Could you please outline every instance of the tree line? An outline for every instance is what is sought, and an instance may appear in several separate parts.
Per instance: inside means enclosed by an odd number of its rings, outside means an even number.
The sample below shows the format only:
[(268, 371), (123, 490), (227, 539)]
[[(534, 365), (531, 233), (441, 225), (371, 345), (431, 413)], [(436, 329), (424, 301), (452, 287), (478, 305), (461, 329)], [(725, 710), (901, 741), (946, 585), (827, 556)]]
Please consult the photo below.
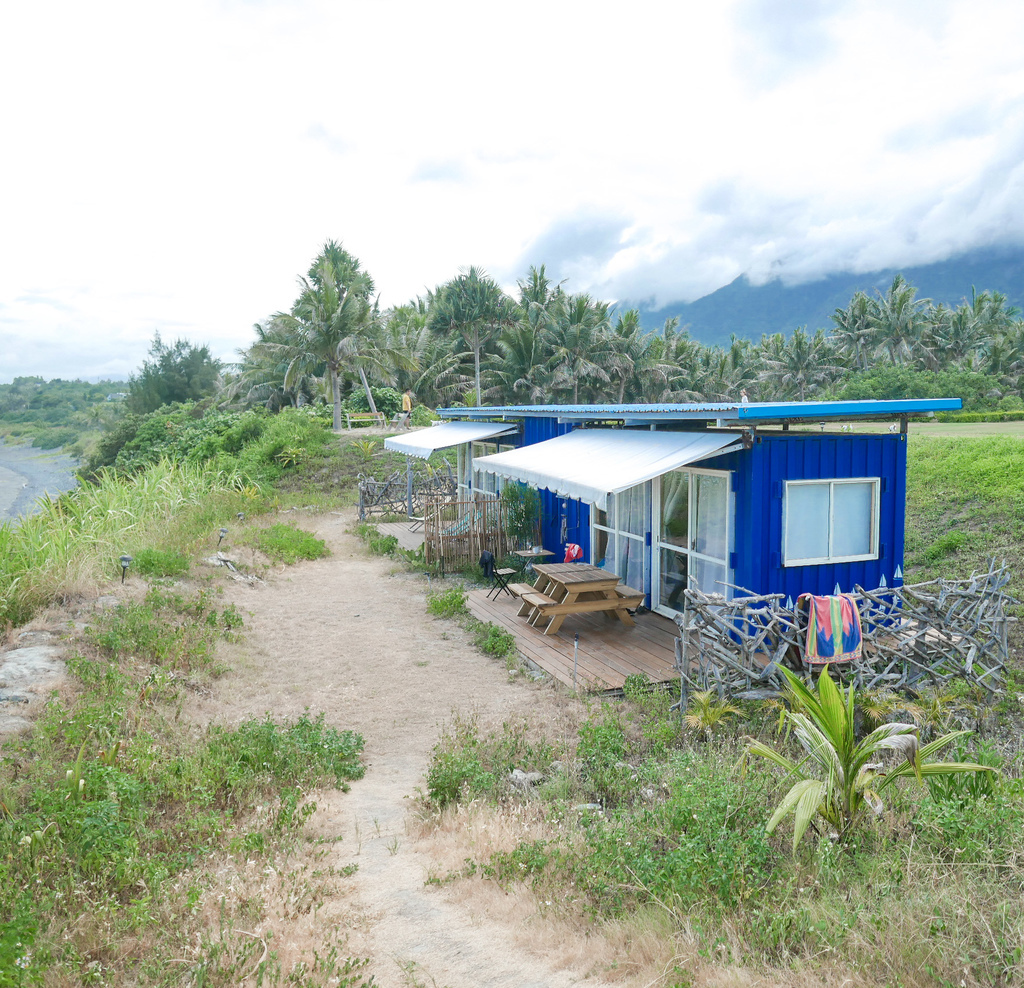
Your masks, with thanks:
[(728, 346), (704, 346), (673, 318), (656, 330), (643, 330), (637, 309), (614, 312), (609, 304), (584, 293), (573, 293), (547, 276), (545, 265), (530, 268), (511, 296), (478, 267), (469, 267), (434, 290), (403, 305), (380, 309), (372, 278), (340, 243), (328, 240), (299, 284), (299, 294), (291, 307), (254, 326), (255, 340), (240, 352), (236, 370), (226, 378), (224, 399), (276, 408), (321, 400), (333, 402), (338, 427), (342, 400), (359, 391), (375, 411), (374, 386), (408, 389), (426, 406), (547, 403), (737, 401), (744, 390), (751, 401), (960, 396), (968, 408), (1021, 408), (1021, 375), (1024, 370), (1024, 319), (999, 291), (975, 291), (956, 308), (917, 297), (917, 290), (900, 276), (874, 297), (859, 291), (845, 308), (836, 308), (829, 329), (770, 334), (755, 342), (734, 334)]

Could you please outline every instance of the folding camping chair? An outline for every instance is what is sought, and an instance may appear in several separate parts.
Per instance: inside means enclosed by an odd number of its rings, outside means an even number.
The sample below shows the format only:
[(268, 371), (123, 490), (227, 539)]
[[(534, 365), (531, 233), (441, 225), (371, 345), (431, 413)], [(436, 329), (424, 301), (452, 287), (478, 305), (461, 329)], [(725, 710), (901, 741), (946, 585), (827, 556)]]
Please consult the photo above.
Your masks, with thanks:
[(495, 560), (493, 554), (485, 549), (480, 556), (479, 564), (486, 578), (492, 580), (492, 586), (487, 595), (488, 600), (493, 594), (495, 599), (503, 591), (511, 597), (516, 597), (508, 585), (508, 578), (517, 572), (512, 568), (499, 568), (495, 566)]

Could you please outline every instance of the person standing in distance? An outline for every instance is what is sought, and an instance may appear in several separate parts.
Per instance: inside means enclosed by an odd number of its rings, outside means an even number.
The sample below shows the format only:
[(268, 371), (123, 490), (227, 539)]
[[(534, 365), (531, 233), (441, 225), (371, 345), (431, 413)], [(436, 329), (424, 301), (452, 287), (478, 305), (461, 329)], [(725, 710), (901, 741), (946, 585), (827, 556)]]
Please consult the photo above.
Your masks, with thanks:
[(411, 388), (407, 388), (402, 397), (402, 424), (405, 429), (409, 429), (412, 409), (413, 395)]

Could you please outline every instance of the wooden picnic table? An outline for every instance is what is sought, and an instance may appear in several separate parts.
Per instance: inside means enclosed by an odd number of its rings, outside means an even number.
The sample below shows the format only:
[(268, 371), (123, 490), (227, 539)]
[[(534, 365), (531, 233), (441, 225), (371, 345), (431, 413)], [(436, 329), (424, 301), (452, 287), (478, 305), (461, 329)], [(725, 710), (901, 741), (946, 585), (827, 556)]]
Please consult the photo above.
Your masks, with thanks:
[(589, 564), (571, 563), (555, 564), (535, 564), (533, 568), (538, 577), (532, 592), (522, 594), (519, 616), (526, 616), (531, 626), (537, 626), (545, 619), (549, 619), (543, 633), (550, 636), (557, 633), (568, 614), (602, 611), (611, 614), (628, 626), (635, 626), (628, 609), (640, 606), (644, 599), (643, 593), (621, 585), (617, 575)]

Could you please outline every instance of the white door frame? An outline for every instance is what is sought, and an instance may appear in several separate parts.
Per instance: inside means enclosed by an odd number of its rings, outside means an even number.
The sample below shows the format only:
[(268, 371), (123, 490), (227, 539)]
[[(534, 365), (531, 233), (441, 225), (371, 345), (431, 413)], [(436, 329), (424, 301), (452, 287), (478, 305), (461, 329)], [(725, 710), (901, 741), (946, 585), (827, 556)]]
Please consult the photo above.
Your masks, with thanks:
[[(693, 558), (724, 566), (726, 571), (726, 579), (731, 582), (732, 572), (730, 562), (734, 523), (733, 514), (734, 509), (731, 482), (731, 471), (725, 471), (683, 467), (671, 472), (688, 474), (688, 489), (687, 548), (661, 541), (662, 477), (656, 478), (652, 486), (651, 590), (652, 609), (663, 615), (671, 617), (681, 612), (661, 602), (661, 582), (662, 548), (687, 556), (687, 563)], [(695, 541), (698, 505), (694, 489), (695, 478), (702, 475), (725, 479), (725, 511), (726, 525), (724, 558), (713, 557), (692, 548)], [(722, 587), (715, 590), (728, 598), (732, 595), (731, 587)], [(687, 574), (691, 570), (687, 564)]]

